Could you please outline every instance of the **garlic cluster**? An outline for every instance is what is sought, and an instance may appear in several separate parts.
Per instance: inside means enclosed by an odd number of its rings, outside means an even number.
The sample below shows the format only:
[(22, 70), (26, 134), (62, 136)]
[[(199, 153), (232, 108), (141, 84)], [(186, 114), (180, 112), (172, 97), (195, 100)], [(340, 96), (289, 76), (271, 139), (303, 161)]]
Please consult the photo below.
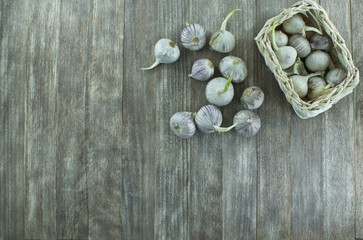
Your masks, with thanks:
[[(331, 38), (320, 30), (306, 25), (303, 16), (299, 14), (296, 14), (283, 22), (281, 30), (275, 30), (276, 26), (276, 19), (274, 19), (271, 37), (272, 46), (282, 69), (286, 72), (293, 90), (303, 101), (307, 96), (307, 99), (312, 101), (325, 94), (330, 91), (328, 89), (336, 86), (346, 79), (347, 75), (346, 70), (338, 68), (333, 64), (330, 53), (333, 46)], [(307, 30), (315, 32), (307, 39), (306, 35)], [(285, 35), (288, 38), (286, 46)]]

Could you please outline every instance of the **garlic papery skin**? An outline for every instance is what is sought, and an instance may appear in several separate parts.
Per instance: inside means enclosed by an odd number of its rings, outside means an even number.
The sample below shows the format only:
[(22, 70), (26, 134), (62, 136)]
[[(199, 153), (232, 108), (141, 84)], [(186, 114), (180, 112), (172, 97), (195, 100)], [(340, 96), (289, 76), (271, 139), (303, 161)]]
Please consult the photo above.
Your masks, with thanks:
[(196, 127), (193, 118), (193, 114), (190, 112), (176, 112), (170, 119), (170, 127), (173, 132), (178, 136), (182, 138), (189, 138), (193, 136), (196, 130)]
[(226, 56), (220, 61), (219, 68), (220, 71), (223, 76), (228, 79), (231, 75), (232, 77), (232, 82), (235, 83), (240, 83), (246, 79), (247, 75), (247, 67), (245, 62), (240, 58), (232, 56)]
[(218, 52), (225, 53), (229, 52), (233, 50), (235, 46), (235, 37), (231, 32), (227, 31), (226, 30), (226, 25), (229, 19), (232, 15), (233, 13), (237, 11), (241, 11), (241, 9), (234, 9), (233, 11), (229, 13), (225, 20), (222, 23), (220, 30), (217, 32), (213, 33), (210, 39), (209, 43), (210, 49)]
[(288, 44), (288, 40), (289, 40), (287, 35), (281, 31), (276, 31), (275, 33), (275, 37), (276, 45), (279, 47), (286, 46)]
[(304, 76), (308, 75), (308, 73), (305, 68), (305, 66), (302, 60), (298, 57), (295, 62), (294, 65), (284, 70), (286, 72), (287, 76), (296, 75), (300, 75)]
[(222, 77), (218, 77), (213, 79), (209, 81), (206, 87), (205, 94), (208, 101), (208, 102), (217, 106), (224, 106), (228, 104), (232, 101), (234, 94), (234, 90), (233, 86), (231, 83), (232, 76), (228, 80)]
[(303, 58), (307, 57), (311, 52), (311, 49), (309, 41), (304, 37), (303, 36), (298, 34), (293, 34), (289, 39), (289, 45), (293, 47), (294, 47), (297, 52), (298, 57)]
[(221, 112), (216, 106), (212, 105), (206, 105), (201, 108), (197, 113), (195, 117), (195, 122), (199, 130), (205, 133), (211, 133), (215, 132), (215, 126), (219, 127), (222, 123), (222, 114)]
[(250, 137), (256, 135), (258, 132), (261, 126), (261, 122), (259, 116), (254, 112), (250, 110), (241, 110), (234, 116), (233, 123), (238, 123), (235, 127), (236, 132), (241, 135), (246, 137)]
[(196, 61), (195, 61), (192, 67), (192, 73), (188, 76), (197, 80), (202, 81), (206, 81), (210, 79), (214, 74), (214, 66), (212, 62), (210, 60), (206, 59), (200, 59)]
[(333, 46), (331, 38), (327, 35), (313, 34), (315, 35), (311, 36), (309, 40), (311, 47), (312, 50), (321, 50), (327, 52), (329, 52)]
[(325, 78), (328, 83), (327, 89), (329, 87), (334, 87), (339, 84), (346, 78), (347, 74), (343, 69), (337, 68), (335, 68), (331, 70), (326, 74)]
[(284, 32), (291, 34), (302, 34), (304, 37), (306, 33), (306, 31), (312, 31), (322, 34), (318, 29), (312, 27), (306, 26), (304, 21), (301, 15), (297, 14), (288, 19), (283, 22), (283, 28)]
[(329, 54), (325, 52), (318, 50), (313, 52), (305, 59), (305, 64), (306, 66), (311, 72), (324, 71), (326, 70), (331, 62), (331, 59)]
[(244, 90), (242, 95), (241, 98), (241, 102), (244, 107), (251, 110), (259, 108), (262, 104), (264, 100), (264, 94), (261, 88), (260, 88), (256, 86), (252, 86), (254, 87), (249, 87)]
[(323, 78), (319, 77), (313, 77), (308, 80), (308, 89), (307, 98), (310, 100), (315, 99), (323, 94), (325, 88), (327, 84), (325, 80)]
[(276, 44), (275, 36), (276, 18), (275, 18), (273, 22), (272, 37), (272, 45), (275, 52), (276, 56), (279, 61), (280, 66), (281, 64), (282, 69), (286, 69), (294, 65), (297, 56), (297, 52), (296, 51), (293, 47), (289, 46), (278, 47)]
[(321, 75), (320, 71), (316, 73), (313, 73), (306, 76), (294, 75), (290, 77), (290, 80), (293, 86), (294, 91), (297, 93), (300, 98), (302, 98), (306, 96), (308, 91), (308, 80), (312, 77)]
[(196, 23), (192, 24), (187, 24), (187, 25), (183, 30), (181, 34), (181, 41), (183, 46), (188, 49), (192, 51), (196, 51), (202, 49), (206, 43), (207, 34), (206, 33), (206, 29), (201, 25)]
[(164, 38), (159, 40), (156, 44), (154, 48), (155, 62), (149, 67), (145, 68), (141, 68), (141, 70), (149, 70), (157, 66), (161, 63), (171, 63), (177, 61), (180, 55), (180, 51), (179, 48), (176, 43), (175, 43), (169, 39)]

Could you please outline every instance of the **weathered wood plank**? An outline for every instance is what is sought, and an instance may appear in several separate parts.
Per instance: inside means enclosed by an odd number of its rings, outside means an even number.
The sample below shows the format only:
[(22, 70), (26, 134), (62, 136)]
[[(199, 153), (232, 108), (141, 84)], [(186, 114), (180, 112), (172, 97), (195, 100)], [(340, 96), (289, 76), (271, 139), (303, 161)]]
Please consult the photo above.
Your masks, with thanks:
[[(141, 74), (145, 76), (145, 81), (153, 81), (155, 101), (155, 156), (154, 168), (150, 167), (146, 168), (144, 172), (145, 176), (145, 183), (150, 178), (155, 187), (154, 202), (154, 239), (189, 239), (188, 213), (189, 205), (188, 206), (189, 183), (190, 151), (189, 153), (190, 140), (184, 140), (179, 138), (172, 133), (169, 126), (170, 117), (175, 113), (181, 111), (190, 111), (190, 104), (191, 100), (190, 93), (190, 79), (188, 79), (188, 53), (182, 46), (180, 39), (180, 34), (185, 25), (186, 20), (191, 23), (196, 19), (191, 18), (187, 20), (189, 1), (177, 1), (171, 2), (166, 0), (158, 1), (157, 8), (157, 12), (162, 13), (158, 18), (151, 18), (152, 23), (160, 27), (156, 30), (152, 28), (151, 31), (155, 30), (154, 34), (150, 33), (153, 38), (153, 45), (160, 37), (165, 37), (169, 38), (177, 43), (181, 51), (181, 55), (177, 62), (165, 66), (161, 66), (153, 72), (145, 72)], [(150, 195), (153, 188), (151, 186), (145, 185), (144, 193)], [(148, 53), (151, 50), (149, 45)], [(149, 61), (153, 61), (148, 57)], [(146, 191), (148, 187), (150, 190)]]
[[(217, 137), (221, 137), (223, 170), (222, 181), (222, 201), (223, 239), (256, 239), (256, 215), (257, 201), (256, 197), (258, 176), (257, 175), (257, 158), (258, 136), (247, 138), (240, 136), (233, 130), (230, 132)], [(260, 86), (261, 81), (255, 77), (260, 70), (257, 66), (258, 57), (256, 53), (258, 52), (254, 39), (258, 31), (255, 21), (251, 21), (255, 16), (257, 10), (256, 8), (255, 1), (250, 0), (241, 2), (232, 1), (226, 2), (224, 7), (225, 13), (220, 13), (225, 15), (229, 11), (231, 7), (241, 8), (243, 12), (237, 12), (229, 25), (236, 37), (236, 47), (231, 54), (241, 58), (246, 62), (248, 70), (248, 76), (241, 84), (234, 84), (235, 94), (233, 101), (223, 109), (224, 125), (232, 125), (234, 115), (239, 111), (244, 109), (240, 101), (240, 98), (244, 89), (251, 86)], [(260, 116), (260, 110), (256, 111)]]
[(121, 171), (122, 167), (121, 158), (121, 147), (123, 144), (123, 140), (121, 136), (122, 118), (122, 102), (123, 64), (124, 10), (124, 1), (117, 2), (108, 0), (103, 2), (95, 1), (93, 6), (92, 29), (91, 67), (90, 80), (88, 91), (89, 98), (88, 107), (89, 111), (88, 130), (89, 134), (88, 155), (88, 165), (87, 180), (89, 219), (88, 235), (89, 239), (117, 239), (121, 237), (121, 205), (122, 187), (121, 182), (122, 176)]
[[(363, 97), (362, 78), (361, 76), (361, 82), (355, 89), (354, 92), (354, 110), (353, 114), (355, 115), (355, 162), (356, 165), (355, 176), (355, 238), (363, 238), (363, 156)], [(361, 75), (362, 76), (363, 66), (363, 49), (362, 45), (363, 29), (362, 23), (363, 21), (363, 2), (358, 0), (351, 0), (351, 25), (352, 33), (351, 31), (352, 41), (352, 53), (354, 61), (359, 70)]]
[(27, 126), (26, 102), (27, 96), (27, 67), (24, 59), (27, 55), (28, 33), (28, 25), (23, 23), (28, 23), (29, 17), (29, 3), (20, 5), (22, 1), (1, 1), (0, 10), (0, 107), (0, 194), (0, 239), (21, 239), (24, 237), (25, 193), (25, 174), (26, 168), (25, 164), (27, 156), (26, 154), (27, 144), (26, 138)]
[[(354, 239), (355, 211), (355, 195), (354, 182), (355, 170), (354, 147), (354, 124), (353, 93), (340, 101), (323, 115), (323, 137), (322, 141), (323, 147), (323, 163), (322, 167), (324, 215), (323, 234), (324, 239)], [(349, 14), (350, 16), (350, 1), (328, 0), (320, 0), (321, 4), (327, 12), (340, 33), (345, 40), (348, 47), (351, 47), (351, 28)]]
[[(146, 72), (141, 71), (140, 67), (150, 66), (154, 61), (154, 44), (162, 37), (172, 38), (165, 33), (168, 24), (158, 26), (158, 18), (163, 19), (164, 14), (168, 14), (165, 8), (158, 13), (158, 4), (150, 1), (130, 1), (125, 1), (125, 10), (124, 47), (124, 79), (122, 87), (122, 123), (121, 134), (122, 144), (121, 148), (122, 166), (122, 197), (121, 201), (122, 223), (121, 233), (123, 239), (139, 239), (152, 238), (157, 231), (158, 224), (154, 228), (156, 211), (155, 206), (155, 184), (155, 168), (159, 160), (155, 152), (157, 132), (155, 128), (159, 124), (156, 120), (156, 91), (160, 86), (162, 69), (170, 67), (169, 65), (162, 65), (153, 70)], [(169, 8), (173, 2), (163, 5)], [(173, 21), (168, 18), (168, 23)]]
[[(291, 160), (292, 156), (291, 149), (291, 115), (295, 114), (285, 97), (273, 75), (265, 65), (263, 58), (260, 54), (256, 65), (261, 67), (255, 76), (260, 82), (261, 88), (265, 90), (265, 102), (261, 107), (259, 112), (261, 117), (262, 125), (259, 135), (258, 150), (258, 157), (259, 163), (258, 168), (257, 221), (257, 239), (288, 239), (291, 235)], [(257, 28), (261, 29), (265, 22), (270, 18), (280, 13), (284, 7), (289, 7), (288, 3), (276, 2), (271, 2), (267, 3), (257, 2)]]
[(57, 216), (52, 221), (57, 223), (57, 238), (62, 239), (84, 239), (88, 237), (88, 203), (87, 180), (88, 156), (87, 150), (88, 130), (87, 113), (88, 101), (88, 95), (87, 88), (89, 80), (90, 60), (90, 38), (92, 3), (83, 1), (62, 1), (60, 6), (57, 10), (59, 13), (59, 43), (56, 67), (57, 77), (57, 91), (56, 96), (57, 110), (56, 114), (57, 120), (57, 152), (56, 163), (57, 171), (56, 175), (57, 179), (56, 195), (57, 201)]
[[(322, 169), (322, 147), (323, 129), (322, 125), (323, 117), (319, 115), (313, 118), (304, 120), (300, 119), (296, 114), (292, 114), (291, 121), (291, 197), (291, 238), (304, 240), (307, 239), (322, 239), (323, 235), (323, 212), (322, 179), (321, 175)], [(288, 1), (289, 6), (293, 4), (297, 1)]]

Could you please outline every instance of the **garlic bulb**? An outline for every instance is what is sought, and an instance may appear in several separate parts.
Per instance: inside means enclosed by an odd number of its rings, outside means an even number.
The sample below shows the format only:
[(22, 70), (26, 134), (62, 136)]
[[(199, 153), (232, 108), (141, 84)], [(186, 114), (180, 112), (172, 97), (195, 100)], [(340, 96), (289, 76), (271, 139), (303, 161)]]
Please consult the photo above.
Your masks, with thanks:
[(231, 32), (227, 31), (226, 30), (226, 26), (227, 22), (234, 12), (239, 11), (241, 11), (241, 9), (236, 9), (231, 12), (230, 12), (226, 18), (222, 23), (220, 30), (220, 31), (213, 33), (210, 39), (209, 46), (210, 44), (210, 49), (218, 52), (225, 53), (229, 52), (233, 50), (235, 46), (235, 37)]
[(197, 80), (202, 81), (206, 81), (210, 79), (213, 76), (214, 72), (214, 66), (212, 62), (210, 60), (206, 59), (200, 59), (195, 62), (194, 63), (192, 67), (192, 73), (188, 76)]
[(311, 48), (313, 50), (321, 50), (327, 52), (329, 52), (333, 46), (331, 38), (327, 35), (314, 34), (309, 40), (310, 40)]
[(339, 68), (337, 68), (330, 70), (326, 75), (326, 80), (328, 83), (328, 87), (334, 87), (339, 84), (346, 78), (347, 74), (344, 70)]
[(206, 37), (207, 39), (206, 33), (206, 29), (202, 26), (201, 25), (196, 23), (192, 24), (187, 24), (187, 25), (183, 30), (181, 34), (181, 41), (183, 46), (188, 49), (194, 51), (200, 50), (206, 43)]
[(293, 47), (289, 46), (278, 47), (276, 44), (275, 36), (276, 18), (275, 18), (273, 22), (272, 37), (272, 42), (273, 48), (275, 52), (276, 56), (279, 61), (280, 65), (281, 65), (282, 69), (286, 69), (292, 66), (295, 62), (297, 56), (297, 52), (296, 51)]
[(298, 57), (303, 58), (307, 57), (311, 52), (310, 44), (308, 40), (304, 37), (303, 36), (298, 34), (295, 34), (291, 36), (289, 40), (289, 45), (293, 47), (294, 47), (297, 52)]
[(283, 22), (283, 29), (286, 33), (293, 34), (302, 34), (304, 37), (306, 31), (312, 31), (322, 34), (318, 29), (312, 27), (306, 26), (304, 21), (301, 15), (297, 14), (291, 17)]
[(247, 110), (241, 110), (234, 116), (233, 123), (236, 124), (235, 129), (237, 133), (243, 135), (241, 136), (249, 137), (253, 136), (257, 134), (261, 126), (261, 122), (259, 116), (255, 113), (253, 111)]
[(201, 108), (197, 113), (195, 117), (195, 122), (199, 130), (205, 133), (211, 133), (215, 132), (215, 130), (214, 126), (220, 126), (222, 123), (222, 114), (218, 108), (216, 106), (212, 105), (206, 105)]
[(264, 94), (261, 88), (254, 86), (253, 87), (249, 87), (244, 90), (242, 95), (241, 98), (241, 102), (244, 107), (251, 110), (251, 109), (255, 109), (259, 108), (262, 104), (264, 100)]
[(232, 56), (225, 56), (221, 61), (219, 65), (219, 69), (221, 73), (225, 78), (230, 78), (228, 77), (232, 76), (232, 82), (235, 83), (240, 83), (246, 78), (247, 74), (247, 67), (245, 62), (240, 58)]
[(288, 76), (295, 75), (300, 75), (304, 76), (308, 75), (308, 72), (306, 71), (305, 66), (302, 60), (298, 57), (294, 65), (284, 70)]
[(218, 108), (216, 106), (212, 105), (206, 105), (201, 108), (196, 114), (195, 119), (196, 124), (199, 130), (205, 133), (209, 133), (218, 132), (220, 133), (227, 132), (234, 128), (238, 123), (238, 122), (229, 127), (220, 127), (220, 126), (222, 122), (222, 114)]
[(275, 34), (275, 41), (277, 46), (279, 47), (286, 46), (288, 43), (288, 36), (284, 33), (281, 31), (276, 31)]
[(323, 71), (325, 71), (329, 65), (331, 61), (330, 55), (328, 53), (318, 50), (313, 52), (305, 59), (305, 64), (308, 69), (312, 72)]
[(327, 84), (325, 80), (323, 78), (319, 77), (313, 77), (308, 80), (308, 89), (307, 98), (311, 100), (315, 99), (323, 94), (326, 86)]
[(149, 70), (157, 66), (161, 63), (171, 63), (177, 61), (180, 55), (180, 51), (178, 46), (172, 41), (168, 39), (164, 38), (159, 40), (156, 44), (154, 48), (155, 62), (154, 64), (149, 67), (145, 68), (141, 68), (141, 70)]
[(224, 106), (228, 104), (232, 101), (234, 94), (234, 89), (232, 84), (231, 83), (232, 78), (231, 76), (228, 80), (224, 78), (220, 77), (212, 79), (208, 84), (207, 84), (205, 92), (206, 97), (208, 101), (209, 102), (217, 106)]
[(189, 138), (195, 134), (196, 128), (191, 112), (177, 112), (171, 117), (170, 122), (170, 127), (173, 132), (178, 136), (182, 138)]
[(300, 98), (301, 98), (305, 97), (308, 91), (308, 80), (312, 77), (317, 76), (322, 74), (319, 72), (317, 73), (313, 73), (306, 76), (304, 76), (294, 75), (290, 77), (290, 80), (292, 83), (294, 91), (297, 93)]

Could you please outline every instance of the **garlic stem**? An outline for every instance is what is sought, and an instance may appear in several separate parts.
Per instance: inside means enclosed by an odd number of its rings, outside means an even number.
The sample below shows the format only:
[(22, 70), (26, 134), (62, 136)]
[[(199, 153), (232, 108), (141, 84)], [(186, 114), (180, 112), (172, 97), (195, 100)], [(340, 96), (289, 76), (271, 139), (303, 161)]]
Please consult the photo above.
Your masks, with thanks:
[(154, 64), (149, 67), (143, 68), (139, 68), (142, 70), (149, 70), (154, 68), (160, 64), (160, 62), (156, 61)]
[(189, 24), (190, 23), (186, 22), (186, 26), (189, 26)]
[(317, 73), (312, 73), (306, 76), (303, 76), (308, 79), (309, 79), (316, 76), (321, 76), (322, 74), (322, 72), (315, 72)]
[(192, 119), (196, 119), (195, 118), (197, 114), (197, 112), (194, 112), (191, 117)]
[(322, 35), (322, 32), (319, 30), (313, 27), (307, 26), (305, 26), (304, 29), (304, 31), (312, 31), (317, 33), (321, 35)]
[(231, 75), (225, 85), (224, 89), (219, 91), (218, 90), (218, 95), (222, 94), (226, 92), (227, 92), (232, 80), (232, 76)]
[(214, 128), (216, 132), (221, 133), (227, 132), (234, 128), (235, 126), (239, 124), (239, 122), (237, 122), (231, 126), (226, 128), (227, 127), (221, 127), (214, 125)]
[(276, 23), (276, 19), (275, 17), (273, 22), (272, 37), (272, 44), (274, 51), (277, 51), (278, 49), (278, 47), (275, 40), (275, 31)]
[(221, 28), (221, 29), (219, 30), (224, 31), (226, 30), (226, 26), (227, 22), (231, 16), (232, 16), (234, 12), (239, 11), (243, 11), (240, 9), (234, 9), (234, 10), (230, 12), (222, 23)]

